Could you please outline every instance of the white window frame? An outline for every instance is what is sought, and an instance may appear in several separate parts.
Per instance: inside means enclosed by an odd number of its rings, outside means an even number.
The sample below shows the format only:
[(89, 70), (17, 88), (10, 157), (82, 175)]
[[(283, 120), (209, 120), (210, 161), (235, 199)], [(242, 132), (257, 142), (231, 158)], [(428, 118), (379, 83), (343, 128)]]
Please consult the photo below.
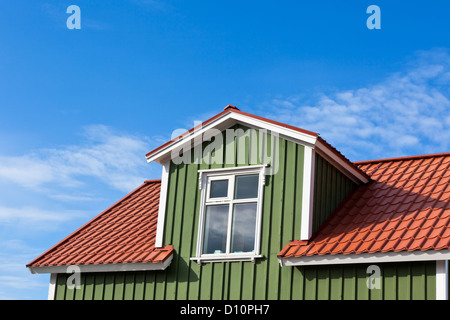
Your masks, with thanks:
[[(196, 256), (191, 258), (199, 264), (207, 262), (251, 261), (254, 263), (255, 259), (264, 257), (260, 253), (261, 232), (263, 199), (264, 186), (265, 184), (266, 165), (255, 165), (253, 166), (247, 166), (227, 168), (199, 170), (199, 187), (201, 191), (201, 203), (199, 215), (196, 252)], [(232, 214), (228, 213), (227, 245), (226, 243), (226, 253), (208, 254), (203, 254), (203, 238), (205, 226), (206, 205), (222, 204), (229, 204), (229, 211), (233, 212), (233, 205), (239, 203), (248, 203), (251, 202), (256, 202), (257, 206), (255, 232), (254, 252), (233, 253), (229, 252), (231, 243)], [(258, 198), (234, 199), (234, 193), (235, 177), (239, 175), (250, 175), (253, 174), (259, 174), (258, 187)], [(223, 180), (229, 178), (228, 193), (228, 197), (224, 198), (209, 198), (210, 181), (217, 180)]]

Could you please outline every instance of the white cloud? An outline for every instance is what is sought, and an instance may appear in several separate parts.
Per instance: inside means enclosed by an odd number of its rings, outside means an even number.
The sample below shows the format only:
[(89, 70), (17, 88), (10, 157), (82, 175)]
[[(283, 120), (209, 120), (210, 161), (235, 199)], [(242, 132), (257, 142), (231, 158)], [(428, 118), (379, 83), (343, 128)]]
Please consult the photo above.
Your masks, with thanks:
[[(48, 275), (37, 276), (30, 273), (25, 266), (26, 264), (43, 252), (43, 248), (35, 249), (21, 239), (10, 239), (8, 240), (1, 240), (0, 261), (0, 300), (13, 299), (45, 299), (48, 286)], [(33, 245), (37, 242), (32, 241)]]
[(128, 135), (117, 134), (106, 126), (99, 125), (87, 127), (85, 134), (86, 139), (82, 145), (72, 146), (64, 146), (58, 149), (42, 149), (23, 156), (0, 156), (0, 178), (27, 188), (37, 189), (41, 187), (56, 186), (73, 187), (83, 183), (83, 177), (92, 177), (118, 190), (127, 192), (136, 187), (145, 180), (143, 173), (147, 164), (143, 155), (149, 150), (147, 142), (144, 138)]
[(31, 289), (36, 287), (39, 288), (43, 288), (48, 287), (48, 284), (46, 284), (42, 282), (37, 279), (34, 279), (30, 277), (8, 275), (6, 276), (0, 276), (0, 287), (9, 287), (17, 289)]
[(449, 151), (450, 143), (449, 115), (450, 111), (450, 93), (449, 89), (450, 79), (450, 55), (443, 49), (417, 53), (416, 59), (407, 64), (406, 70), (389, 76), (381, 82), (365, 87), (320, 95), (313, 103), (305, 104), (296, 96), (275, 99), (264, 104), (264, 108), (269, 110), (267, 117), (292, 124), (308, 130), (315, 131), (353, 160), (358, 160), (423, 153), (444, 152)]
[(76, 218), (85, 217), (86, 213), (85, 211), (71, 210), (57, 210), (53, 211), (47, 210), (43, 210), (38, 208), (32, 207), (12, 208), (0, 206), (0, 223), (5, 224), (3, 223), (13, 222), (17, 223), (23, 221), (30, 225), (36, 226), (36, 222), (43, 223), (49, 222), (53, 224), (58, 222), (62, 222)]

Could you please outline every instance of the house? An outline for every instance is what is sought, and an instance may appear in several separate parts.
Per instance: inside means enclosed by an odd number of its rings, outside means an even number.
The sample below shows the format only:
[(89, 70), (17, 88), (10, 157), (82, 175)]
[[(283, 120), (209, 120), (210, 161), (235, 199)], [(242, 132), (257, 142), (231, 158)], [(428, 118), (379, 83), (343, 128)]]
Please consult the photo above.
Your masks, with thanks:
[(26, 265), (32, 273), (50, 273), (49, 299), (253, 299), (262, 300), (341, 299), (345, 300), (376, 299), (396, 300), (409, 299), (448, 299), (448, 262), (450, 254), (450, 153), (354, 162), (348, 159), (316, 133), (294, 127), (244, 112), (233, 106), (227, 106), (222, 112), (147, 154), (147, 161), (162, 164), (162, 179), (147, 181), (96, 217)]

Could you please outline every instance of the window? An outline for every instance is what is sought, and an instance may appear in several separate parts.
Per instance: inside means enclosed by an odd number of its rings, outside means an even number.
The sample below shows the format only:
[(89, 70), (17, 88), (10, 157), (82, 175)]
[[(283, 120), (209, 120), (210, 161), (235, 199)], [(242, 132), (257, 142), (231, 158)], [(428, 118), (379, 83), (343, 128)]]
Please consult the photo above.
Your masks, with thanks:
[(197, 250), (197, 256), (192, 259), (198, 262), (226, 261), (241, 260), (239, 261), (251, 260), (260, 257), (259, 253), (261, 209), (261, 203), (264, 181), (264, 166), (249, 166), (243, 167), (222, 169), (200, 170), (200, 187), (202, 191), (202, 201), (200, 211)]

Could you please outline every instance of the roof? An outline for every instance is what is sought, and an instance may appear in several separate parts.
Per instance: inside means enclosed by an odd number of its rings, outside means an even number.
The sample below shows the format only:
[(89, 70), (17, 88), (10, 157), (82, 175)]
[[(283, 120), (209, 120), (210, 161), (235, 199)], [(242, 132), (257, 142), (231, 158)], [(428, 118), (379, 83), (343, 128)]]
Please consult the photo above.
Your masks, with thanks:
[(160, 248), (155, 248), (155, 239), (160, 192), (161, 180), (148, 180), (116, 203), (28, 264), (27, 267), (33, 267), (102, 264), (133, 263), (160, 263), (166, 261), (173, 253), (173, 246), (167, 246)]
[(228, 122), (230, 117), (238, 121), (247, 122), (255, 122), (261, 126), (268, 126), (273, 129), (274, 133), (278, 130), (287, 134), (301, 135), (307, 144), (315, 145), (315, 148), (322, 150), (330, 156), (340, 160), (342, 168), (350, 173), (350, 175), (356, 177), (358, 184), (361, 182), (365, 183), (370, 179), (367, 175), (335, 148), (328, 143), (315, 132), (310, 131), (262, 117), (245, 112), (232, 105), (227, 105), (223, 111), (162, 145), (147, 153), (146, 156), (148, 162), (155, 161), (161, 163), (159, 160), (166, 157), (166, 154), (170, 154), (170, 148), (182, 141), (189, 141), (189, 138), (193, 139), (194, 135), (206, 127), (213, 126), (217, 126), (222, 122)]
[(418, 251), (450, 249), (450, 152), (439, 154), (356, 162), (356, 164), (372, 178), (370, 183), (358, 187), (355, 192), (348, 196), (313, 235), (309, 241), (290, 241), (277, 256), (281, 258), (300, 257), (320, 255), (355, 254), (365, 253)]
[(222, 112), (212, 117), (191, 129), (162, 145), (147, 153), (146, 156), (148, 158), (156, 152), (186, 137), (191, 133), (196, 131), (201, 128), (211, 123), (215, 120), (227, 114), (231, 113), (235, 113), (243, 115), (270, 123), (293, 130), (299, 132), (315, 137), (319, 134), (314, 132), (305, 130), (300, 128), (285, 124), (272, 120), (261, 117), (248, 113), (244, 112), (240, 110), (235, 106), (231, 105), (227, 105)]

